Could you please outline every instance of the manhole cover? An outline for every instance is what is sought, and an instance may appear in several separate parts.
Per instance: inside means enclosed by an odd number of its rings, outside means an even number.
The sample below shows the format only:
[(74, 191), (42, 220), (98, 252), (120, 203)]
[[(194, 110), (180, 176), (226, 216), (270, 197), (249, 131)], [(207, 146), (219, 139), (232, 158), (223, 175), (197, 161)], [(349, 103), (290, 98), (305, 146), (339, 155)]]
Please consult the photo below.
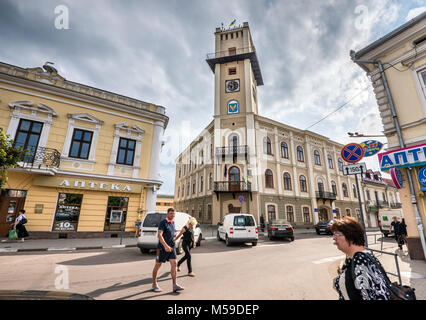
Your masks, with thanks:
[(412, 272), (401, 272), (401, 276), (406, 277), (404, 278), (419, 279), (426, 278), (426, 276), (424, 275)]

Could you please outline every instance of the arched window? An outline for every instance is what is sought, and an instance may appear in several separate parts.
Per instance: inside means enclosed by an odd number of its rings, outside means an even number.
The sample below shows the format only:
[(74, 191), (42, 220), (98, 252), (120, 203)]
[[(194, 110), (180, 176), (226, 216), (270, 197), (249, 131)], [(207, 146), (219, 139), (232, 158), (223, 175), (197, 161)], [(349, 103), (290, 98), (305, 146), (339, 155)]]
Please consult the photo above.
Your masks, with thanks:
[(344, 197), (348, 197), (348, 191), (347, 186), (344, 182), (342, 185), (342, 188)]
[(343, 171), (343, 161), (340, 157), (338, 160), (339, 168), (340, 171)]
[(324, 193), (325, 189), (324, 188), (324, 183), (322, 179), (320, 178), (319, 177), (317, 181), (318, 185), (318, 190), (320, 193)]
[(273, 221), (271, 220), (276, 220), (276, 213), (275, 206), (273, 205), (269, 205), (267, 206), (268, 216), (269, 222)]
[(350, 209), (346, 209), (346, 216), (351, 216), (351, 210)]
[(282, 158), (286, 158), (288, 159), (289, 157), (288, 152), (288, 148), (287, 143), (283, 142), (281, 144), (281, 154)]
[(303, 218), (305, 223), (309, 223), (310, 221), (310, 216), (309, 207), (303, 207)]
[(271, 141), (269, 137), (265, 137), (264, 140), (264, 153), (270, 155), (272, 155)]
[(283, 176), (284, 184), (284, 189), (287, 190), (292, 190), (291, 182), (291, 178), (290, 174), (286, 172), (286, 174), (285, 172)]
[(211, 172), (209, 175), (209, 190), (211, 190), (212, 189), (213, 175)]
[(268, 188), (274, 188), (273, 181), (273, 174), (271, 170), (269, 169), (268, 168), (265, 172), (265, 187)]
[(179, 167), (179, 178), (181, 178), (181, 167)]
[(286, 207), (287, 217), (287, 221), (290, 222), (294, 222), (294, 211), (292, 206), (288, 206)]
[(185, 195), (185, 186), (186, 185), (182, 184), (182, 197), (186, 196)]
[(301, 175), (299, 179), (300, 183), (300, 191), (303, 192), (307, 192), (307, 185), (305, 176)]
[(190, 192), (190, 184), (188, 181), (187, 186), (187, 196), (189, 196)]
[(304, 162), (304, 157), (303, 148), (300, 146), (298, 146), (297, 149), (297, 158), (299, 162)]
[(333, 169), (333, 159), (331, 155), (330, 154), (327, 156), (328, 160), (328, 164), (330, 169)]
[(355, 185), (354, 184), (352, 190), (353, 188), (353, 194), (354, 198), (357, 198), (357, 193)]
[(321, 163), (320, 154), (318, 150), (314, 150), (314, 156), (315, 164), (317, 165), (321, 165)]
[(337, 187), (335, 181), (331, 181), (332, 192), (336, 195), (337, 195)]

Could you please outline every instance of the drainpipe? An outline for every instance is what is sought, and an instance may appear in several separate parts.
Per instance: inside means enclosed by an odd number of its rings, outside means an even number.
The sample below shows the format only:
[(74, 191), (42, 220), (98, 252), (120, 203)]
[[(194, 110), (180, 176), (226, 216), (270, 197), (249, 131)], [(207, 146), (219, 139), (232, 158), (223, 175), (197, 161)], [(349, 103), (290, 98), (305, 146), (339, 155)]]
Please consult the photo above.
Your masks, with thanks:
[[(386, 77), (383, 66), (381, 62), (382, 61), (358, 60), (355, 59), (355, 55), (351, 53), (351, 57), (353, 61), (358, 64), (361, 63), (369, 63), (378, 65), (379, 69), (387, 95), (392, 115), (397, 133), (399, 142), (401, 148), (405, 148), (405, 143), (404, 143), (395, 108)], [(417, 203), (414, 187), (411, 175), (411, 168), (407, 168), (407, 176), (411, 195), (411, 199), (414, 209), (418, 231), (422, 245), (424, 255), (424, 259), (426, 259), (426, 244), (424, 234), (424, 230), (418, 208)]]

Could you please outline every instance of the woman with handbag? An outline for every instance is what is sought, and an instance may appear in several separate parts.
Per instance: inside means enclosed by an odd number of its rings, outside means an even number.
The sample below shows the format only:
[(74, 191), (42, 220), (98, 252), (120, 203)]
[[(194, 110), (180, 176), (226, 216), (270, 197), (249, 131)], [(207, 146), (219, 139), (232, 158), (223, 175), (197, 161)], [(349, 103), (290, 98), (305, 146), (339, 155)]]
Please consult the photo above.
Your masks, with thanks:
[(177, 271), (180, 271), (180, 266), (185, 260), (187, 261), (188, 271), (188, 276), (194, 277), (196, 275), (192, 272), (191, 257), (190, 250), (196, 247), (196, 244), (194, 238), (194, 229), (197, 224), (197, 220), (193, 217), (189, 219), (188, 223), (184, 226), (180, 232), (175, 238), (176, 241), (181, 235), (183, 235), (182, 242), (182, 246), (185, 253), (184, 257), (180, 259), (177, 265)]
[(364, 231), (360, 223), (354, 217), (345, 216), (344, 218), (335, 220), (331, 228), (333, 236), (334, 243), (340, 251), (346, 254), (347, 258), (340, 274), (334, 281), (334, 286), (339, 295), (339, 300), (389, 300), (391, 299), (389, 290), (387, 286), (387, 275), (380, 263), (375, 256), (365, 249)]
[(25, 209), (24, 211), (23, 209), (19, 211), (19, 214), (15, 221), (13, 228), (17, 230), (18, 234), (18, 238), (21, 238), (21, 242), (24, 242), (24, 238), (29, 236), (29, 235), (25, 227), (25, 223), (27, 223), (27, 219), (24, 214), (25, 214)]

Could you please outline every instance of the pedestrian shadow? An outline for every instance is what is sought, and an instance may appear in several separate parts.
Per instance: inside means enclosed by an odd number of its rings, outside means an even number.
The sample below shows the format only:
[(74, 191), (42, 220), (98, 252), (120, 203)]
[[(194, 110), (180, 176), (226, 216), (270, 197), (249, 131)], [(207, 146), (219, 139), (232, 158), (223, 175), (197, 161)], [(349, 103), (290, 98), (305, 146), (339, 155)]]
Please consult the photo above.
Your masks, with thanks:
[[(180, 292), (175, 292), (171, 291), (169, 292), (165, 292), (161, 294), (155, 294), (141, 298), (135, 300), (146, 300), (154, 298), (169, 296), (176, 296), (180, 295)], [(123, 297), (116, 299), (117, 300), (124, 300), (132, 298), (143, 294), (150, 293), (152, 294), (154, 292), (150, 289), (138, 293)]]
[[(118, 283), (112, 285), (108, 287), (97, 289), (91, 292), (84, 294), (94, 298), (106, 293), (118, 291), (132, 288), (145, 285), (152, 284), (152, 277), (124, 284)], [(157, 277), (157, 282), (171, 281), (170, 271), (164, 273), (160, 276)], [(152, 292), (151, 290), (147, 290), (134, 295), (135, 296), (144, 293), (148, 292)], [(187, 277), (185, 275), (177, 276), (177, 278)], [(123, 297), (123, 299), (128, 297)]]
[(149, 254), (142, 255), (138, 248), (131, 248), (127, 249), (113, 249), (101, 252), (103, 253), (87, 257), (74, 259), (57, 263), (57, 264), (61, 265), (74, 266), (78, 266), (114, 264), (145, 261), (151, 260), (154, 262), (155, 251)]

